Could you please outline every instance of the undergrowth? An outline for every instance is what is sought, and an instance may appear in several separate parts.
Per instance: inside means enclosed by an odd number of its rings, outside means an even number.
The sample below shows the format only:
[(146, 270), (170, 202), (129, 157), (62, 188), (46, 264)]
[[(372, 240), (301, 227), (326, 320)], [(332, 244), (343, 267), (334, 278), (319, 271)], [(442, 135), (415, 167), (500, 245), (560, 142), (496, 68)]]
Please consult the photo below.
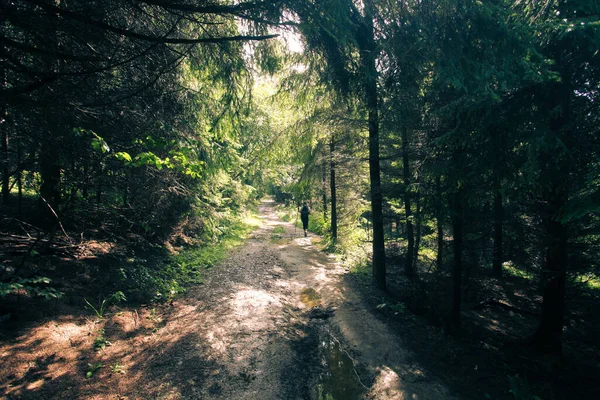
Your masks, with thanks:
[[(32, 278), (24, 278), (16, 277), (7, 282), (0, 281), (0, 299), (5, 297), (10, 294), (19, 291), (23, 291), (31, 295), (41, 297), (47, 299), (58, 299), (64, 294), (51, 286), (51, 279), (44, 277), (38, 277), (40, 276)], [(4, 268), (0, 263), (0, 272)]]
[(225, 258), (231, 249), (242, 244), (249, 233), (253, 231), (260, 223), (253, 213), (247, 213), (226, 221), (221, 221), (220, 231), (221, 235), (216, 238), (184, 247), (177, 254), (168, 253), (162, 248), (154, 249), (127, 259), (125, 263), (115, 270), (116, 279), (119, 289), (127, 293), (128, 297), (139, 302), (169, 300), (184, 292), (189, 287), (203, 283), (203, 273)]
[(503, 263), (503, 272), (511, 276), (524, 279), (530, 281), (534, 280), (535, 274), (532, 272), (522, 268), (520, 268), (512, 262), (508, 261)]

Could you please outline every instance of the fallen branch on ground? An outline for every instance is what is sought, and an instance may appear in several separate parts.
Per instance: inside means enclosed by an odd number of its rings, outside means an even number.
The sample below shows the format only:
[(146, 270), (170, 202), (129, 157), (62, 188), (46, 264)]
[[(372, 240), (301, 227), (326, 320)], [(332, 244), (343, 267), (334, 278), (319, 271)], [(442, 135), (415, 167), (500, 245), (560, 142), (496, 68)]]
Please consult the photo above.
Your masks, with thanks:
[(540, 315), (536, 312), (521, 309), (514, 306), (503, 300), (493, 298), (491, 299), (487, 299), (483, 301), (472, 307), (472, 310), (481, 310), (487, 307), (492, 306), (497, 306), (504, 309), (522, 314), (534, 316), (538, 316)]

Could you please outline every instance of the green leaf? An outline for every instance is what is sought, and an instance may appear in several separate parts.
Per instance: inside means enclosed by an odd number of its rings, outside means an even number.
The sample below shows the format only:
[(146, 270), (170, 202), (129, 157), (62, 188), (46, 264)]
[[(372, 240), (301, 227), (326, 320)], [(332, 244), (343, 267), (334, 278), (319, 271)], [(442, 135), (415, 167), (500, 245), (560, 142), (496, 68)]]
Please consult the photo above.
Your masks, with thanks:
[(136, 166), (141, 166), (145, 165), (150, 166), (156, 166), (161, 163), (159, 162), (161, 161), (159, 157), (157, 157), (154, 153), (150, 152), (143, 152), (139, 154), (133, 159), (133, 161)]
[(105, 153), (109, 153), (110, 149), (108, 145), (102, 138), (97, 137), (92, 139), (92, 143), (91, 144), (93, 149), (98, 152)]
[(130, 154), (126, 152), (118, 152), (114, 154), (115, 158), (121, 161), (126, 161), (124, 162), (128, 163), (132, 161), (132, 158)]

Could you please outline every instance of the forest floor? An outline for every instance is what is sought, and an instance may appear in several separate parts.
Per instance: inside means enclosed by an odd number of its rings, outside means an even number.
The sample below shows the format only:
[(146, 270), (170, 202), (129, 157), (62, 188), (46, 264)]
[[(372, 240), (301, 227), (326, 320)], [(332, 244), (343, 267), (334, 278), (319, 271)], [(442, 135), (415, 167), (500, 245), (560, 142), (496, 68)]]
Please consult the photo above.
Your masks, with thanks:
[[(312, 234), (305, 238), (300, 230), (276, 217), (274, 202), (265, 201), (258, 207), (262, 224), (243, 245), (233, 250), (228, 258), (208, 270), (203, 284), (195, 286), (173, 302), (137, 307), (113, 307), (101, 320), (84, 311), (64, 312), (27, 325), (0, 343), (0, 399), (7, 399), (306, 399), (349, 400), (365, 398), (376, 399), (489, 399), (532, 398), (524, 376), (516, 376), (514, 367), (505, 361), (510, 358), (527, 365), (527, 353), (515, 359), (513, 351), (490, 339), (471, 334), (460, 340), (448, 336), (426, 318), (415, 316), (399, 303), (373, 288), (368, 277), (352, 274), (330, 255), (319, 250), (320, 237)], [(471, 311), (468, 321), (489, 324), (493, 321)]]

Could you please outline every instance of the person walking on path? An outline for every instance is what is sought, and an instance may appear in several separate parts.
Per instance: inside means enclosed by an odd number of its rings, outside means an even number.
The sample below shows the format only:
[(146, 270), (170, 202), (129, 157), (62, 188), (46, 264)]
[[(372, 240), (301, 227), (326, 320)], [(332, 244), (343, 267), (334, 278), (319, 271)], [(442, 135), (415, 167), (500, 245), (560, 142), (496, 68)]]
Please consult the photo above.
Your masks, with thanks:
[(300, 213), (302, 224), (303, 224), (304, 236), (307, 237), (308, 223), (309, 219), (310, 209), (305, 201), (304, 203), (303, 201), (302, 209), (301, 207)]

